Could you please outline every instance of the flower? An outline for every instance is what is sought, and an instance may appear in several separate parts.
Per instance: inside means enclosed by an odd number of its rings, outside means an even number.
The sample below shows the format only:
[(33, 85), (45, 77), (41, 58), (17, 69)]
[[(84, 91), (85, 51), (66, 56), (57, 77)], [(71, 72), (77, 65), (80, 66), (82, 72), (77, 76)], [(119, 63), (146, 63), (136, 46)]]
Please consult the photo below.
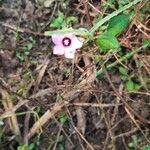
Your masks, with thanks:
[(69, 33), (65, 34), (58, 34), (52, 35), (52, 40), (55, 45), (53, 48), (53, 54), (58, 55), (63, 55), (67, 58), (69, 59), (73, 59), (76, 51), (76, 49), (81, 48), (83, 44), (82, 42), (78, 40), (77, 36), (73, 33)]

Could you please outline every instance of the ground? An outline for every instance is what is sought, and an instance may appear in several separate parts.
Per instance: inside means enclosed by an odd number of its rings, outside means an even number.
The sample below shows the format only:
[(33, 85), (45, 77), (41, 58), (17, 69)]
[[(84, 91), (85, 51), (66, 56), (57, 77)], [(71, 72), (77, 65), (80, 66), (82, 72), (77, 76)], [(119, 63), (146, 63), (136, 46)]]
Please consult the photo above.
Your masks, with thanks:
[[(0, 150), (9, 150), (49, 150), (53, 149), (64, 150), (78, 150), (82, 149), (101, 150), (109, 150), (113, 149), (120, 150), (128, 149), (143, 150), (150, 150), (150, 66), (150, 58), (149, 46), (143, 46), (150, 38), (150, 4), (148, 0), (144, 0), (121, 13), (129, 14), (133, 14), (129, 23), (125, 30), (118, 34), (117, 38), (119, 42), (120, 51), (114, 52), (101, 52), (96, 42), (97, 35), (102, 34), (107, 27), (109, 20), (96, 31), (93, 36), (82, 48), (77, 50), (76, 57), (72, 60), (68, 59), (63, 56), (58, 56), (53, 54), (53, 49), (54, 45), (50, 36), (45, 36), (44, 32), (54, 30), (61, 29), (63, 24), (76, 29), (83, 28), (89, 30), (101, 19), (131, 2), (122, 0), (116, 1), (95, 0), (91, 1), (64, 0), (45, 0), (24, 0), (20, 1), (14, 0), (0, 0), (0, 115)], [(85, 37), (77, 36), (82, 41)], [(131, 57), (127, 58), (127, 54), (132, 53)]]

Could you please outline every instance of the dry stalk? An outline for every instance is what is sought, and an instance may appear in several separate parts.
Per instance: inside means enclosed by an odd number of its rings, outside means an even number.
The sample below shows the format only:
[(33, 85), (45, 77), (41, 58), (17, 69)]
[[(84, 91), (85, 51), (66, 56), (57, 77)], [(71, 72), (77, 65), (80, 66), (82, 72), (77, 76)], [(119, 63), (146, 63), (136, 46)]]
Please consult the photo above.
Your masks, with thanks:
[(21, 144), (22, 143), (22, 139), (18, 123), (17, 119), (16, 114), (12, 111), (14, 108), (11, 97), (7, 91), (0, 88), (0, 93), (2, 96), (2, 103), (6, 113), (10, 111), (12, 112), (11, 114), (7, 119), (9, 126), (11, 130), (14, 134), (16, 136), (16, 140)]

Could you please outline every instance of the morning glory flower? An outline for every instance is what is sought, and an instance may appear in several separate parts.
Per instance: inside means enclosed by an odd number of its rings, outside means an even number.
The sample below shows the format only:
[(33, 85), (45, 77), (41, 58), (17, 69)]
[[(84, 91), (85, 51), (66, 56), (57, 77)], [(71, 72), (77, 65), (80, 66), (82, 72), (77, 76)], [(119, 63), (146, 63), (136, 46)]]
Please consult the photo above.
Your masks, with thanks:
[(65, 34), (58, 34), (52, 35), (52, 40), (55, 45), (53, 48), (53, 54), (58, 55), (63, 55), (67, 58), (69, 59), (73, 59), (75, 55), (76, 50), (82, 47), (83, 43), (80, 41), (79, 40), (75, 34), (73, 33), (69, 33)]

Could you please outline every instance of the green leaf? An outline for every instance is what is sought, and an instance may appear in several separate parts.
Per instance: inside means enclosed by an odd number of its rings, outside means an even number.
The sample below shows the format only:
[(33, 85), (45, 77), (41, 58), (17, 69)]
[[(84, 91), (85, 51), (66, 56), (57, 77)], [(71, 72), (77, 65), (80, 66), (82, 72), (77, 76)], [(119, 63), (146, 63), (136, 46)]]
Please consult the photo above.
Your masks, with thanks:
[(58, 142), (62, 142), (64, 139), (64, 135), (62, 133), (60, 136), (59, 134), (58, 141)]
[(119, 43), (117, 39), (113, 36), (108, 34), (104, 34), (102, 35), (98, 37), (97, 36), (96, 43), (100, 49), (100, 52), (106, 52), (106, 50), (113, 49), (115, 49), (119, 47)]
[(17, 150), (27, 150), (27, 147), (25, 145), (21, 145), (17, 147)]
[(29, 150), (34, 150), (35, 146), (35, 143), (31, 143), (29, 146)]
[(98, 28), (99, 29), (102, 25), (108, 21), (113, 17), (119, 14), (133, 6), (139, 2), (141, 2), (141, 0), (135, 0), (131, 2), (123, 7), (118, 9), (112, 13), (100, 20), (95, 24), (93, 26), (89, 31), (92, 36)]
[(67, 120), (67, 118), (64, 112), (62, 112), (58, 115), (58, 119), (61, 123), (65, 123)]
[(150, 40), (148, 39), (147, 39), (143, 41), (143, 44), (147, 45), (148, 48), (150, 48)]
[(23, 54), (22, 54), (18, 52), (16, 52), (16, 56), (18, 60), (23, 61), (24, 59), (24, 58)]
[(131, 143), (128, 144), (129, 149), (130, 148), (134, 148), (135, 146), (135, 144), (131, 142)]
[(59, 12), (58, 17), (55, 18), (50, 25), (50, 27), (54, 28), (58, 28), (61, 27), (61, 26), (64, 21), (64, 14), (61, 12)]
[(145, 145), (143, 149), (146, 150), (150, 150), (150, 145)]
[(121, 66), (119, 68), (119, 72), (123, 75), (127, 76), (128, 74), (128, 70), (125, 68)]
[(126, 84), (126, 86), (129, 92), (130, 91), (137, 91), (139, 89), (139, 85), (134, 82), (131, 80), (129, 80)]
[(71, 16), (69, 17), (67, 17), (67, 22), (66, 20), (67, 24), (68, 25), (73, 22), (76, 22), (77, 21), (77, 17)]
[(128, 91), (133, 91), (134, 89), (134, 82), (131, 80), (129, 80), (126, 84)]
[(29, 50), (30, 51), (33, 47), (33, 43), (28, 43), (27, 46), (27, 50)]
[(111, 19), (110, 20), (108, 27), (106, 32), (114, 36), (118, 35), (119, 34), (124, 31), (129, 24), (130, 21), (129, 16), (125, 15), (120, 15), (116, 16)]

